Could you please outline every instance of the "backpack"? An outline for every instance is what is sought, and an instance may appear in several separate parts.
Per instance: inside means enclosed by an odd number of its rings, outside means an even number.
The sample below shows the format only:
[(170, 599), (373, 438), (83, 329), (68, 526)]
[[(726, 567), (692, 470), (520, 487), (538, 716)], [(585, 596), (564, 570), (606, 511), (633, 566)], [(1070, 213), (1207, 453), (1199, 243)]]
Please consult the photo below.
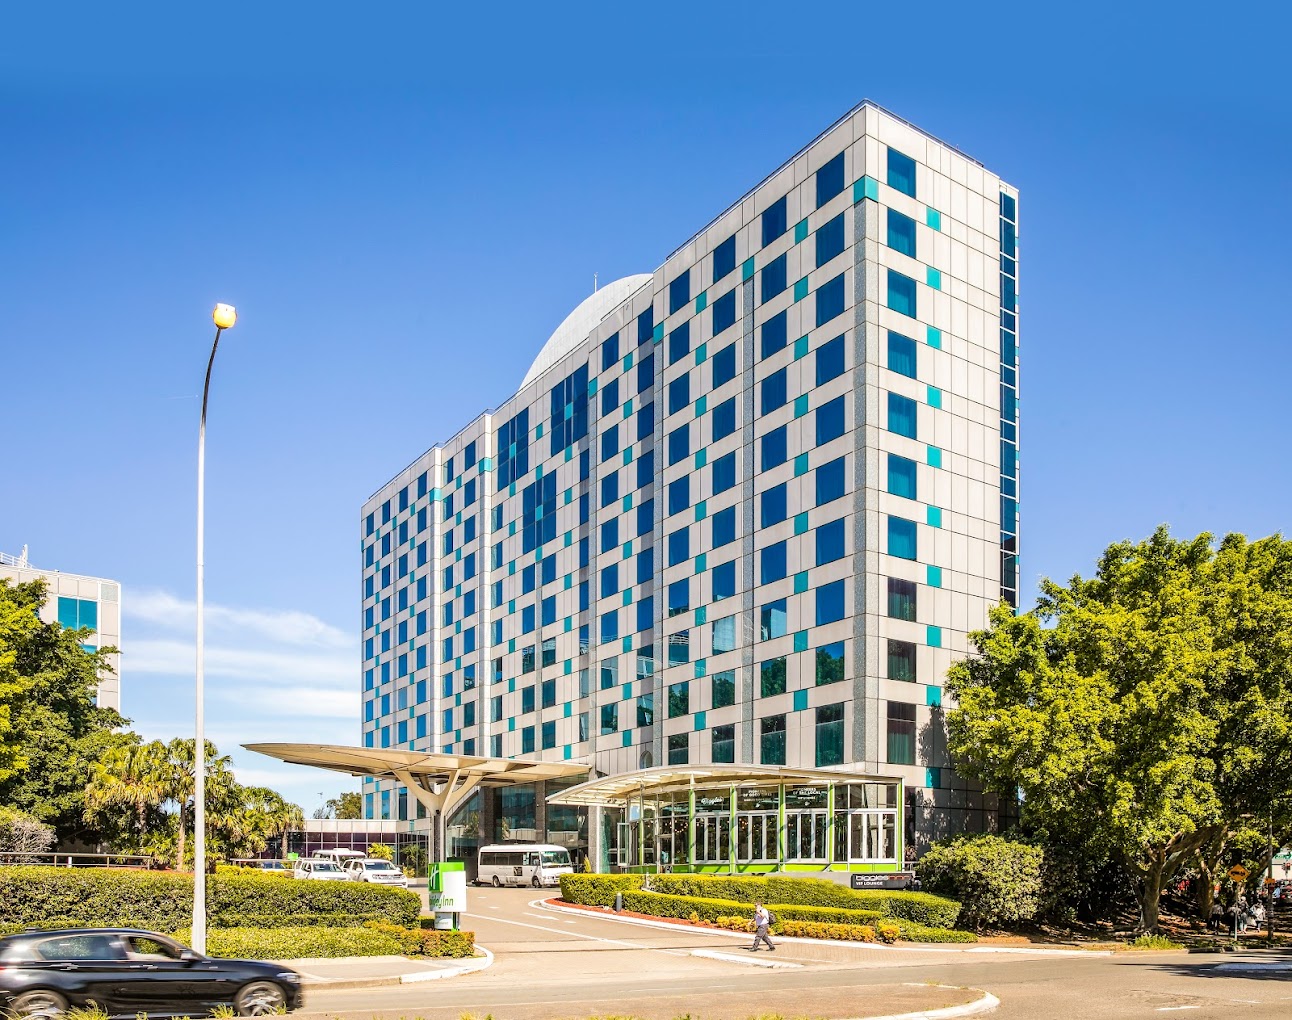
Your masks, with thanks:
[(769, 910), (767, 910), (768, 924), (769, 927), (777, 923), (777, 918), (775, 914)]

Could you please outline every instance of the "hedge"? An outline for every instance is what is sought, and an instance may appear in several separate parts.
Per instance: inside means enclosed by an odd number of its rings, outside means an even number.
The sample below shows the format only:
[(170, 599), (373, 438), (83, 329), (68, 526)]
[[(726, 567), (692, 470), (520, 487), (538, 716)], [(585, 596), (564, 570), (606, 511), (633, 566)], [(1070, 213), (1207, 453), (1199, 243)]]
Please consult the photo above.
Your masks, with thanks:
[[(736, 901), (672, 895), (641, 891), (624, 893), (624, 905), (626, 909), (654, 916), (691, 919), (694, 914), (696, 919), (715, 924), (719, 917), (736, 915), (751, 910), (750, 906)], [(768, 904), (768, 909), (780, 920), (827, 921), (855, 924), (864, 924), (880, 919), (883, 915), (876, 911), (846, 910), (838, 908), (802, 906), (791, 904)]]
[[(127, 926), (172, 932), (188, 924), (192, 915), (192, 875), (106, 869), (19, 866), (0, 868), (0, 926)], [(358, 882), (284, 881), (272, 876), (215, 875), (207, 878), (208, 921), (212, 928), (244, 927), (250, 924), (269, 928), (302, 927), (302, 917), (321, 920), (311, 927), (337, 924), (340, 917), (352, 925), (376, 919), (403, 927), (416, 926), (421, 905), (417, 893)]]
[(987, 927), (1000, 927), (1031, 920), (1040, 909), (1044, 890), (1044, 851), (1038, 847), (992, 835), (962, 836), (933, 846), (917, 864), (921, 882), (932, 891), (957, 895), (964, 904), (959, 923), (977, 930)]
[(577, 873), (568, 873), (559, 876), (562, 898), (568, 902), (589, 905), (612, 906), (617, 892), (628, 892), (640, 889), (643, 881), (643, 876), (626, 874), (622, 875), (612, 875)]
[[(328, 929), (317, 926), (284, 927), (265, 930), (249, 927), (211, 929), (206, 937), (208, 955), (224, 958), (287, 960), (305, 958), (394, 955), (446, 958), (472, 957), (475, 952), (473, 932), (400, 927), (380, 922), (372, 922), (363, 926)], [(174, 933), (175, 938), (187, 944), (191, 933), (187, 928)]]

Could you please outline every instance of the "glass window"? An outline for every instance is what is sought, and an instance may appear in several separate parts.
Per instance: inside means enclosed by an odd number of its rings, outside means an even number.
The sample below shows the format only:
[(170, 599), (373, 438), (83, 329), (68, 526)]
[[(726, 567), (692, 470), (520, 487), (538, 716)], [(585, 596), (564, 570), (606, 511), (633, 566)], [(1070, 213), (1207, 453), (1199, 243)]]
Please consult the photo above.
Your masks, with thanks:
[(765, 434), (760, 441), (760, 456), (761, 469), (765, 471), (784, 463), (787, 459), (787, 427), (783, 425)]
[(601, 643), (609, 643), (619, 639), (619, 633), (618, 610), (601, 614), (600, 621)]
[(889, 330), (888, 335), (887, 367), (891, 370), (909, 378), (916, 378), (916, 345), (913, 339)]
[(916, 168), (915, 161), (910, 157), (890, 147), (887, 154), (887, 182), (889, 186), (911, 197), (916, 197)]
[(816, 310), (815, 325), (819, 327), (842, 314), (845, 307), (845, 274), (842, 273), (823, 284), (816, 291)]
[(654, 507), (654, 498), (643, 501), (636, 509), (637, 521), (637, 536), (643, 536), (648, 534), (653, 530)]
[(915, 280), (889, 268), (887, 275), (888, 288), (887, 295), (887, 306), (898, 313), (915, 318), (917, 314), (917, 308), (916, 285)]
[(554, 748), (556, 743), (556, 725), (555, 720), (551, 720), (543, 722), (541, 727), (542, 743), (542, 748), (545, 750)]
[(817, 648), (815, 658), (815, 682), (817, 686), (839, 682), (845, 679), (844, 662), (844, 651), (845, 645), (843, 641), (837, 641)]
[(669, 334), (669, 365), (675, 364), (690, 351), (690, 322), (686, 321), (680, 325)]
[(670, 719), (688, 715), (690, 711), (689, 682), (685, 681), (678, 683), (668, 686), (668, 715)]
[(890, 555), (910, 560), (917, 560), (917, 531), (916, 522), (890, 515), (887, 519), (887, 550)]
[(689, 579), (685, 578), (672, 583), (668, 587), (668, 617), (671, 618), (689, 611), (690, 607), (689, 596)]
[(760, 665), (760, 697), (771, 697), (785, 693), (786, 687), (786, 658), (782, 656), (769, 660), (763, 661)]
[(915, 723), (915, 705), (889, 701), (887, 705), (887, 761), (892, 764), (914, 765), (916, 728)]
[(887, 578), (887, 615), (891, 618), (912, 622), (917, 619), (917, 594), (918, 588), (916, 582), (895, 578)]
[(689, 642), (689, 630), (682, 630), (668, 636), (668, 662), (669, 666), (684, 664), (690, 661)]
[(734, 651), (736, 647), (736, 621), (734, 615), (714, 621), (712, 625), (712, 650), (714, 654)]
[(783, 196), (767, 208), (762, 215), (761, 222), (762, 246), (766, 246), (786, 232), (788, 227), (787, 216), (787, 198)]
[(712, 751), (711, 758), (714, 763), (734, 763), (735, 757), (735, 725), (715, 726), (712, 731)]
[(619, 384), (619, 379), (615, 378), (604, 384), (601, 393), (601, 412), (602, 416), (609, 414), (620, 407)]
[(668, 565), (673, 566), (686, 561), (689, 557), (689, 527), (684, 527), (671, 533), (668, 537)]
[(690, 475), (686, 475), (669, 483), (668, 488), (668, 512), (670, 516), (689, 508), (691, 504), (690, 495)]
[(637, 366), (637, 389), (639, 393), (646, 391), (653, 385), (654, 377), (654, 356), (653, 352), (642, 359)]
[(608, 690), (614, 687), (618, 684), (618, 661), (617, 657), (612, 657), (601, 661), (600, 670), (600, 690)]
[(603, 553), (612, 551), (619, 546), (619, 518), (615, 517), (605, 521), (601, 526), (601, 546), (600, 551)]
[(917, 406), (915, 400), (890, 392), (888, 396), (887, 405), (888, 430), (897, 434), (913, 439), (917, 438)]
[(1005, 193), (1000, 193), (1000, 215), (1007, 220), (1016, 221), (1016, 198)]
[(760, 523), (763, 528), (768, 527), (786, 519), (787, 513), (787, 483), (782, 483), (765, 491), (760, 498)]
[(842, 395), (822, 405), (816, 412), (816, 444), (819, 446), (843, 435), (845, 431), (845, 397)]
[(735, 704), (735, 670), (726, 670), (714, 674), (712, 678), (712, 698), (711, 707), (715, 709), (729, 706)]
[(838, 703), (825, 706), (819, 706), (816, 710), (815, 730), (816, 748), (815, 762), (817, 767), (823, 767), (842, 764), (844, 759), (844, 704)]
[(760, 553), (760, 583), (766, 584), (783, 579), (786, 575), (786, 542), (782, 541), (763, 548)]
[(764, 322), (760, 329), (760, 358), (764, 359), (784, 348), (788, 341), (787, 313), (783, 311)]
[(736, 453), (733, 451), (713, 461), (712, 469), (712, 481), (713, 491), (715, 495), (728, 490), (736, 485)]
[[(531, 685), (522, 689), (521, 694), (521, 714), (527, 714), (532, 713), (535, 709), (535, 687)], [(531, 659), (533, 653), (532, 649), (528, 649)]]
[(601, 706), (600, 712), (601, 718), (600, 732), (603, 735), (614, 733), (618, 731), (618, 703), (612, 703)]
[(641, 631), (650, 630), (654, 624), (654, 617), (653, 608), (654, 598), (651, 594), (640, 599), (636, 604), (636, 630)]
[(892, 639), (887, 639), (887, 675), (889, 679), (911, 682), (916, 681), (916, 645), (911, 642)]
[(845, 583), (843, 579), (820, 586), (816, 590), (816, 606), (815, 623), (819, 626), (841, 620), (845, 617)]
[(673, 314), (688, 303), (691, 295), (690, 288), (690, 270), (688, 269), (669, 283), (669, 314)]
[(820, 346), (816, 351), (815, 382), (819, 386), (841, 375), (845, 369), (846, 352), (844, 344), (845, 336), (841, 335)]
[(761, 273), (760, 281), (760, 302), (766, 302), (783, 292), (787, 289), (787, 255), (783, 254), (765, 266)]
[(844, 558), (846, 550), (845, 518), (819, 525), (815, 532), (816, 544), (816, 565), (820, 566), (825, 563)]
[(733, 596), (736, 590), (735, 575), (735, 560), (714, 566), (712, 573), (712, 598), (715, 602)]
[(734, 324), (736, 318), (735, 291), (731, 290), (714, 301), (712, 307), (712, 332), (715, 337)]
[(685, 733), (668, 735), (667, 756), (668, 765), (681, 765), (689, 763), (689, 735)]
[(736, 535), (736, 509), (733, 505), (713, 515), (712, 522), (712, 544), (715, 549), (735, 541)]
[(655, 471), (655, 457), (653, 448), (642, 452), (637, 461), (637, 475), (636, 484), (637, 488), (644, 488), (652, 484)]
[(736, 344), (733, 342), (717, 352), (712, 358), (712, 388), (716, 388), (735, 378), (736, 366)]
[(713, 282), (716, 283), (734, 270), (736, 258), (735, 235), (733, 234), (714, 249), (713, 254)]
[[(602, 476), (600, 484), (601, 488), (601, 500), (599, 506), (603, 508), (618, 501), (620, 497), (619, 475), (617, 471), (611, 471)], [(587, 523), (588, 519), (586, 510), (581, 498), (580, 523)]]
[(619, 564), (613, 564), (601, 569), (600, 598), (609, 598), (619, 593)]
[(620, 353), (619, 334), (615, 333), (604, 341), (601, 347), (602, 359), (601, 371), (605, 371), (611, 368), (619, 361)]
[(653, 725), (653, 693), (649, 693), (638, 696), (636, 708), (636, 722), (638, 727), (644, 727)]
[(619, 429), (617, 424), (602, 432), (601, 439), (601, 461), (605, 461), (618, 454), (620, 449), (619, 442)]
[(905, 458), (890, 452), (887, 457), (888, 474), (888, 491), (895, 495), (911, 499), (917, 499), (917, 467), (915, 461)]
[(736, 427), (736, 401), (734, 396), (719, 404), (713, 409), (712, 418), (713, 441), (717, 441), (733, 433)]
[(637, 555), (637, 584), (649, 583), (652, 579), (654, 571), (654, 548), (650, 547), (643, 550)]
[(787, 620), (787, 599), (779, 599), (764, 605), (760, 609), (760, 640), (768, 640), (784, 636), (786, 632)]
[(817, 468), (815, 474), (816, 505), (820, 506), (842, 497), (846, 490), (845, 466), (846, 458), (840, 457), (826, 463)]
[(889, 247), (908, 256), (916, 257), (916, 233), (914, 220), (890, 208), (887, 212), (887, 243)]
[(844, 217), (842, 213), (818, 228), (815, 237), (816, 268), (821, 267), (843, 251), (845, 246)]
[(668, 441), (670, 466), (686, 459), (690, 455), (689, 432), (689, 425), (684, 425), (669, 434)]
[(668, 413), (673, 414), (685, 409), (690, 405), (690, 375), (686, 373), (671, 381), (668, 386)]
[(760, 719), (760, 763), (766, 765), (785, 765), (786, 725), (786, 716), (782, 714)]
[(836, 195), (842, 192), (844, 188), (844, 155), (842, 152), (821, 167), (816, 174), (816, 205), (818, 209)]
[(761, 397), (761, 413), (765, 415), (783, 406), (787, 401), (787, 369), (783, 368), (768, 376), (762, 381), (760, 389)]
[(637, 424), (636, 437), (639, 442), (654, 434), (655, 426), (655, 406), (653, 401), (644, 405), (637, 414)]

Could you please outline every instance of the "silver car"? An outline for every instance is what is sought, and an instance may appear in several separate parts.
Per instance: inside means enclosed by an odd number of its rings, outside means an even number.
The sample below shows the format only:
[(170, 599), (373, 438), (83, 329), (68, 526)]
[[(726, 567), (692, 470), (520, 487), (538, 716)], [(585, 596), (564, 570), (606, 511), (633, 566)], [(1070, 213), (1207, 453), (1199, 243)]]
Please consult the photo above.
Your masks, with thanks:
[(344, 867), (351, 880), (391, 886), (408, 887), (408, 877), (390, 862), (383, 859), (373, 858), (365, 858), (347, 861)]
[(294, 871), (294, 878), (303, 879), (329, 881), (345, 881), (348, 877), (344, 871), (334, 862), (330, 860), (308, 859), (297, 861)]

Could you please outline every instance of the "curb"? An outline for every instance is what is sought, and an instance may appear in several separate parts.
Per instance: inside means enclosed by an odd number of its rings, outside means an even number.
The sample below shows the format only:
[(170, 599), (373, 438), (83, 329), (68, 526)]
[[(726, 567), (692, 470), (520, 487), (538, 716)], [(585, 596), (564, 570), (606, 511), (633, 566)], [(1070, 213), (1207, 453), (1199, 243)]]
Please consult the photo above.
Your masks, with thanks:
[[(477, 945), (476, 949), (485, 955), (461, 964), (440, 969), (408, 972), (404, 974), (370, 978), (351, 978), (331, 979), (316, 977), (306, 977), (301, 983), (302, 991), (339, 990), (412, 984), (454, 978), (486, 969), (494, 964), (494, 954), (485, 947)], [(289, 965), (294, 961), (275, 961)]]
[[(978, 989), (982, 993), (979, 999), (966, 1004), (925, 1011), (856, 1018), (856, 1020), (946, 1020), (992, 1012), (1000, 1006), (1000, 1000), (992, 994)], [(955, 988), (960, 986), (937, 985), (938, 988)]]

